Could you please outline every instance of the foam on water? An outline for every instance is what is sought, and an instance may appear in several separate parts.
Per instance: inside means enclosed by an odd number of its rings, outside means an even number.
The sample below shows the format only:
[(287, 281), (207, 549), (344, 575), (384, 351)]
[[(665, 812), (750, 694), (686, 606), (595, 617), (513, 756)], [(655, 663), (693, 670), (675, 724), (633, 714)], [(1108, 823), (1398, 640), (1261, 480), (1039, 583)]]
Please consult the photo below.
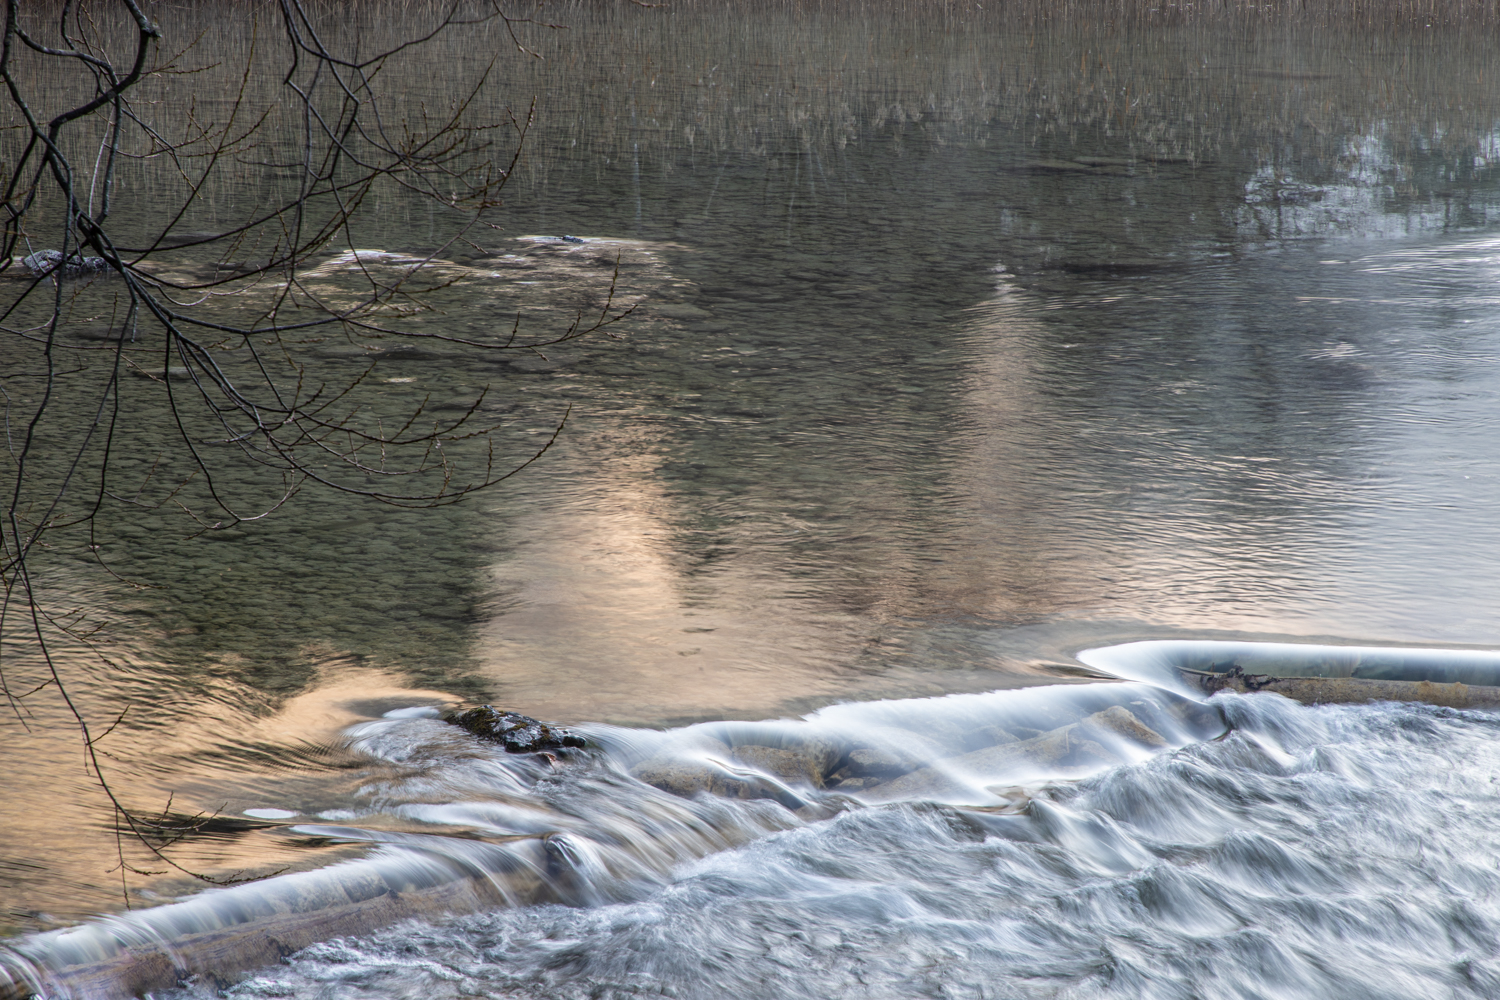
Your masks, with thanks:
[[(182, 902), (14, 942), (0, 965), (50, 995), (103, 998), (156, 989), (195, 972), (183, 995), (342, 997), (492, 996), (523, 997), (908, 997), (912, 996), (1367, 997), (1493, 996), (1500, 987), (1500, 714), (1408, 704), (1306, 707), (1274, 694), (1195, 693), (1177, 671), (1232, 665), (1293, 675), (1480, 683), (1495, 679), (1500, 657), (1484, 652), (1201, 642), (1146, 642), (1086, 651), (1080, 660), (1131, 680), (828, 707), (798, 720), (708, 723), (665, 731), (581, 725), (591, 750), (512, 755), (422, 711), (394, 711), (348, 730), (349, 746), (375, 763), (361, 796), (365, 809), (324, 811), (323, 822), (286, 825), (287, 837), (371, 845), (366, 859), (199, 895)], [(840, 779), (858, 750), (900, 764), (870, 787)], [(699, 778), (721, 794), (674, 795), (650, 783), (664, 768)], [(828, 786), (766, 762), (821, 759)], [(302, 948), (282, 965), (231, 986), (244, 972)]]
[(1495, 996), (1500, 989), (1500, 747), (1495, 716), (1416, 705), (1306, 708), (1273, 695), (1215, 697), (1232, 729), (1226, 737), (1185, 746), (1085, 778), (1039, 787), (1019, 813), (907, 803), (850, 809), (825, 822), (794, 826), (740, 848), (684, 864), (636, 898), (590, 907), (547, 906), (491, 912), (319, 944), (227, 992), (241, 997), (619, 997), (645, 994), (684, 997), (1372, 997)]

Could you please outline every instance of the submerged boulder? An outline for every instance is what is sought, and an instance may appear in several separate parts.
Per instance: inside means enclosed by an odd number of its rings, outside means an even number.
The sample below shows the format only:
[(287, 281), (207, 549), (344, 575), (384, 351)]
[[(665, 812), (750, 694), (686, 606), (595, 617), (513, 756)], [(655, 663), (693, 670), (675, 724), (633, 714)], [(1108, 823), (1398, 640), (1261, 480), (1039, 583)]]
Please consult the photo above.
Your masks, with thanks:
[(1159, 751), (1170, 744), (1127, 709), (1114, 706), (1078, 721), (1025, 740), (1010, 742), (949, 758), (876, 785), (872, 791), (879, 800), (903, 798), (966, 799), (986, 782), (1020, 772), (1089, 770), (1124, 763), (1128, 758), (1120, 752), (1131, 745)]
[(583, 738), (561, 727), (553, 726), (517, 713), (497, 710), (488, 704), (460, 713), (455, 713), (446, 717), (445, 721), (464, 729), (477, 737), (502, 744), (507, 752), (518, 754), (570, 748), (582, 748), (587, 745)]
[(1130, 711), (1121, 706), (1114, 706), (1090, 716), (1081, 722), (1085, 726), (1090, 726), (1154, 750), (1166, 749), (1169, 745), (1165, 738), (1142, 722)]
[(805, 731), (806, 727), (790, 727), (773, 723), (726, 722), (703, 728), (703, 735), (720, 743), (740, 762), (786, 779), (809, 783), (819, 788), (839, 766), (847, 748)]
[(730, 746), (714, 738), (700, 736), (692, 746), (666, 750), (636, 763), (628, 769), (632, 777), (666, 792), (688, 798), (704, 792), (720, 797), (739, 799), (772, 799), (793, 810), (808, 804), (780, 782), (812, 784), (821, 789), (821, 774), (807, 762), (796, 760), (796, 756), (774, 748), (759, 746)]
[(835, 775), (842, 778), (874, 778), (883, 780), (901, 776), (923, 766), (926, 762), (912, 755), (900, 753), (887, 749), (863, 747), (851, 751), (847, 756), (845, 766)]
[(703, 792), (726, 798), (746, 799), (771, 797), (770, 790), (764, 783), (747, 776), (736, 775), (708, 761), (678, 758), (668, 755), (661, 755), (639, 762), (630, 769), (630, 774), (638, 780), (666, 792), (688, 798)]
[(826, 786), (829, 790), (844, 793), (858, 792), (881, 783), (882, 779), (875, 777), (845, 777), (840, 779), (833, 780)]
[(810, 753), (803, 750), (747, 744), (734, 747), (731, 752), (735, 761), (788, 783), (809, 785), (820, 789), (824, 787), (824, 769), (826, 765), (826, 754)]

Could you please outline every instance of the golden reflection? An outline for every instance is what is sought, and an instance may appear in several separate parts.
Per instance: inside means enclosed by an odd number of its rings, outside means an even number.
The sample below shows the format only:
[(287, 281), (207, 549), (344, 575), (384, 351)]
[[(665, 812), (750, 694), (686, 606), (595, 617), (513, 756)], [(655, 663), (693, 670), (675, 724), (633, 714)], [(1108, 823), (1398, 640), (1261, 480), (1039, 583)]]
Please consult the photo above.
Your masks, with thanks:
[[(127, 703), (131, 711), (98, 745), (109, 786), (166, 856), (157, 856), (130, 835), (115, 836), (115, 810), (84, 759), (81, 735), (65, 704), (47, 688), (25, 701), (25, 727), (12, 716), (0, 729), (0, 758), (26, 761), (28, 780), (24, 787), (11, 787), (0, 832), (0, 935), (72, 922), (99, 911), (153, 905), (209, 886), (188, 872), (223, 881), (315, 867), (362, 852), (357, 847), (310, 845), (279, 834), (281, 824), (244, 816), (245, 809), (270, 808), (297, 814), (353, 804), (359, 782), (375, 769), (340, 750), (343, 728), (396, 706), (454, 704), (450, 693), (404, 687), (399, 676), (328, 657), (320, 664), (315, 683), (268, 715), (259, 714), (263, 698), (234, 682), (220, 679), (190, 702), (160, 695), (172, 681), (156, 668), (118, 662), (113, 677), (91, 650), (58, 640), (52, 653), (75, 702), (91, 721), (97, 738)], [(5, 666), (12, 688), (41, 683), (47, 668), (40, 660), (13, 656)], [(167, 830), (188, 831), (180, 840)]]
[(851, 658), (859, 642), (857, 621), (835, 610), (775, 598), (776, 579), (767, 579), (752, 562), (738, 560), (707, 584), (685, 580), (672, 547), (673, 530), (662, 515), (673, 503), (649, 469), (600, 471), (589, 484), (573, 483), (579, 498), (529, 519), (515, 558), (495, 567), (495, 581), (516, 593), (508, 608), (482, 627), (477, 655), (507, 707), (543, 718), (634, 723), (706, 717), (758, 718), (773, 714), (796, 699), (833, 699), (843, 690), (837, 667)]

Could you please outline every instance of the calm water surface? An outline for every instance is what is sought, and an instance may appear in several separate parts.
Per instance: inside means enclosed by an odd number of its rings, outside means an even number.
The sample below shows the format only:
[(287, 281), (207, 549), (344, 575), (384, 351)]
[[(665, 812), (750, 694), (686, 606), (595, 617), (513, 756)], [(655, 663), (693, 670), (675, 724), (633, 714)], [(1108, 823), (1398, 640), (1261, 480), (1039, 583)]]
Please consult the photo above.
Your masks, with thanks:
[[(105, 615), (110, 663), (65, 650), (83, 704), (101, 717), (137, 705), (113, 738), (120, 786), (139, 808), (219, 812), (360, 813), (389, 763), (349, 745), (344, 728), (400, 707), (485, 700), (547, 719), (641, 727), (798, 715), (832, 704), (1073, 683), (1095, 675), (1072, 654), (1103, 642), (1186, 636), (1492, 646), (1500, 581), (1500, 108), (1488, 36), (1209, 25), (1021, 31), (968, 11), (906, 24), (888, 11), (756, 14), (676, 8), (558, 14), (573, 27), (532, 40), (548, 60), (508, 62), (485, 100), (523, 105), (537, 93), (539, 123), (500, 220), (504, 227), (444, 257), (465, 271), (436, 323), (501, 337), (519, 308), (544, 325), (621, 253), (622, 290), (643, 303), (619, 333), (509, 360), (453, 349), (383, 359), (385, 401), (458, 400), (488, 383), (514, 453), (538, 446), (573, 407), (557, 446), (511, 485), (454, 508), (411, 513), (306, 495), (277, 519), (196, 541), (170, 516), (107, 514), (100, 539), (131, 587), (60, 554), (44, 581), (56, 600)], [(1486, 996), (1498, 989), (1492, 719), (1413, 708), (1314, 710), (1229, 698), (1236, 734), (1053, 788), (1043, 796), (1087, 833), (1010, 839), (969, 815), (922, 803), (856, 810), (693, 862), (605, 904), (503, 912), (322, 947), (237, 990), (248, 995), (785, 996)], [(57, 707), (38, 703), (30, 728), (0, 722), (0, 892), (13, 933), (122, 907), (114, 837)], [(267, 825), (223, 823), (177, 847), (184, 864), (221, 873), (315, 866), (355, 850)], [(449, 222), (389, 197), (364, 224), (359, 249), (431, 254)], [(310, 345), (308, 362), (333, 376), (362, 370), (368, 344)], [(445, 65), (474, 66), (502, 39), (473, 32), (438, 43)], [(186, 880), (131, 876), (133, 903), (190, 892)], [(250, 195), (228, 181), (205, 226)], [(503, 254), (530, 254), (538, 274), (500, 267)], [(409, 811), (388, 828), (442, 831)], [(412, 97), (444, 82), (406, 76)], [(565, 232), (592, 243), (520, 240)], [(242, 38), (208, 36), (232, 57)]]

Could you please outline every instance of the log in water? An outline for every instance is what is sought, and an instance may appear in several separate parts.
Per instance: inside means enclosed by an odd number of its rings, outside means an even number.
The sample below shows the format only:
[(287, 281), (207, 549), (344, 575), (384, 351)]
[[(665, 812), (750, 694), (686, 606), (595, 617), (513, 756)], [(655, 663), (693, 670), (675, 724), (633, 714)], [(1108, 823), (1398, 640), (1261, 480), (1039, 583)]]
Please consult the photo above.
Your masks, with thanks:
[(1366, 704), (1379, 701), (1415, 702), (1455, 708), (1493, 708), (1500, 705), (1500, 687), (1467, 685), (1460, 682), (1447, 684), (1428, 681), (1382, 680), (1348, 677), (1323, 678), (1309, 677), (1279, 677), (1261, 674), (1248, 674), (1239, 669), (1220, 673), (1182, 671), (1184, 679), (1199, 686), (1208, 694), (1226, 690), (1241, 692), (1272, 692), (1308, 705), (1331, 704)]

